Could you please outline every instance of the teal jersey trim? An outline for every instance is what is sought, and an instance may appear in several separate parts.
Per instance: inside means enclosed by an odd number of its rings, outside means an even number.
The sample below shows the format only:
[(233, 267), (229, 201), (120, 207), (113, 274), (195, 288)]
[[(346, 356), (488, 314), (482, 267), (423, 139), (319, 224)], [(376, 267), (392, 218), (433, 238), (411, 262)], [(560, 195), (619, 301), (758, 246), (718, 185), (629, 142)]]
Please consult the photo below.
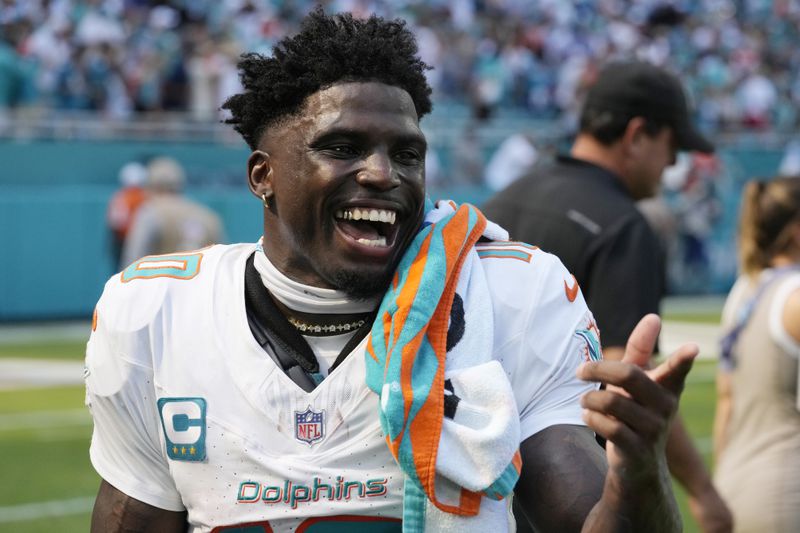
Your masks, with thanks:
[(199, 273), (203, 253), (194, 253), (190, 254), (181, 254), (154, 256), (147, 256), (136, 261), (121, 272), (121, 279), (123, 283), (136, 279), (151, 279), (161, 277), (167, 277), (185, 280), (191, 279)]
[(531, 253), (519, 250), (507, 249), (499, 249), (495, 248), (482, 250), (476, 248), (477, 253), (480, 258), (511, 258), (518, 259), (529, 262), (531, 258)]

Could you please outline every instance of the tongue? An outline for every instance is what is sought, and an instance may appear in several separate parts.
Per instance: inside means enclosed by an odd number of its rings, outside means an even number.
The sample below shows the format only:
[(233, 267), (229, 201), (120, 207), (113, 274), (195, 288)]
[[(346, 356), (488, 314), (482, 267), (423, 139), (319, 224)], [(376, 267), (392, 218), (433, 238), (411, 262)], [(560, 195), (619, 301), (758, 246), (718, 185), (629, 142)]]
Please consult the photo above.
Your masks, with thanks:
[(368, 222), (356, 221), (350, 221), (338, 220), (338, 223), (343, 232), (356, 239), (361, 239), (376, 240), (381, 236), (375, 227)]

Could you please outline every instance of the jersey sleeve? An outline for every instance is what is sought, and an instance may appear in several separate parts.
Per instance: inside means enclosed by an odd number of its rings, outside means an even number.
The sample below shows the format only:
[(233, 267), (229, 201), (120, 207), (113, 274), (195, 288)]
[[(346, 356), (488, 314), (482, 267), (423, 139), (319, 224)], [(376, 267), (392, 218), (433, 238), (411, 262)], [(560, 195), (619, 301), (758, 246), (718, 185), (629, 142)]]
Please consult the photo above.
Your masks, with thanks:
[(161, 439), (152, 366), (149, 355), (149, 329), (146, 323), (138, 323), (129, 316), (119, 316), (127, 313), (122, 301), (115, 301), (114, 293), (125, 290), (112, 280), (98, 303), (93, 322), (93, 330), (87, 345), (85, 378), (86, 388), (86, 403), (93, 417), (94, 426), (90, 449), (90, 459), (95, 469), (102, 478), (125, 494), (150, 505), (172, 511), (183, 511), (184, 507), (171, 476)]
[(642, 317), (649, 313), (659, 313), (660, 300), (665, 286), (663, 253), (659, 246), (657, 238), (644, 219), (639, 217), (630, 217), (625, 219), (608, 240), (600, 245), (592, 260), (585, 297), (601, 329), (605, 346), (624, 347), (631, 332)]
[(584, 425), (580, 397), (587, 392), (598, 388), (597, 384), (580, 380), (576, 375), (576, 369), (585, 361), (602, 358), (598, 329), (574, 278), (555, 256), (539, 252), (533, 260), (540, 263), (539, 268), (542, 273), (534, 280), (530, 291), (525, 292), (526, 305), (521, 324), (522, 330), (512, 342), (505, 363), (512, 367), (510, 377), (520, 415), (521, 441), (548, 427), (559, 424)]

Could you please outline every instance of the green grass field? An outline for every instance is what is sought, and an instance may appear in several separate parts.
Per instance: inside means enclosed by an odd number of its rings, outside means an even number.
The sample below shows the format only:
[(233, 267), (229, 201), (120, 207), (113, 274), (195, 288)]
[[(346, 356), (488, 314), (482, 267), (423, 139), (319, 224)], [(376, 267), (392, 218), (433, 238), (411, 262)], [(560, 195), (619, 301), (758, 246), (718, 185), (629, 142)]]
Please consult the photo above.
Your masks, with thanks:
[[(0, 485), (0, 532), (29, 533), (88, 532), (91, 503), (100, 479), (89, 464), (88, 447), (91, 431), (91, 419), (83, 404), (83, 388), (79, 386), (10, 390), (0, 390), (0, 471), (2, 478)], [(698, 361), (691, 373), (681, 403), (681, 411), (689, 431), (708, 461), (714, 405), (714, 383), (715, 361)], [(19, 356), (38, 358), (56, 357), (78, 360), (82, 359), (85, 344), (81, 342), (48, 342), (19, 345), (0, 345), (0, 357)], [(686, 532), (697, 532), (698, 528), (689, 514), (684, 493), (677, 486), (676, 493), (684, 518)]]
[(84, 356), (86, 345), (85, 341), (67, 341), (50, 340), (39, 343), (0, 343), (0, 357), (9, 357), (43, 359), (82, 360)]

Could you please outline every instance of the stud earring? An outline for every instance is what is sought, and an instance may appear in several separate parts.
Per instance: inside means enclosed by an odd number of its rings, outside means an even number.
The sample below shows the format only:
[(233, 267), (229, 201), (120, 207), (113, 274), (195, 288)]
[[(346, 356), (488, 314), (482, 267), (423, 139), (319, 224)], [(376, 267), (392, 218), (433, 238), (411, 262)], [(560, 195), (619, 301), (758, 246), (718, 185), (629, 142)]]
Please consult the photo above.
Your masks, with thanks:
[(262, 193), (261, 197), (265, 208), (269, 209), (269, 199), (267, 198), (266, 193)]

